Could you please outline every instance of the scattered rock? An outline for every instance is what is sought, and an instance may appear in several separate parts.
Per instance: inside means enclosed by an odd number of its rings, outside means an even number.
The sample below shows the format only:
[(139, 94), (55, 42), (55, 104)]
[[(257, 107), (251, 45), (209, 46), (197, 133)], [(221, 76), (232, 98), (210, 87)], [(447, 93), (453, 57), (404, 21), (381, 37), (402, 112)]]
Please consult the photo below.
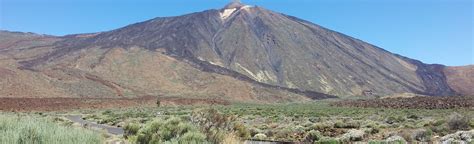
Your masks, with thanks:
[(257, 133), (254, 137), (254, 139), (261, 140), (263, 140), (267, 138), (268, 137), (264, 134), (260, 133), (258, 135)]
[(472, 131), (459, 131), (453, 134), (449, 134), (445, 136), (443, 136), (440, 140), (440, 142), (444, 144), (445, 143), (458, 143), (456, 142), (465, 143), (469, 143), (473, 142), (472, 139), (474, 136), (474, 130), (470, 130)]
[(355, 141), (362, 141), (364, 137), (365, 133), (365, 132), (361, 130), (352, 129), (350, 130), (346, 133), (340, 137), (340, 140), (344, 142)]
[(389, 137), (384, 141), (387, 143), (395, 143), (399, 142), (403, 143), (407, 143), (407, 142), (403, 137), (396, 135)]

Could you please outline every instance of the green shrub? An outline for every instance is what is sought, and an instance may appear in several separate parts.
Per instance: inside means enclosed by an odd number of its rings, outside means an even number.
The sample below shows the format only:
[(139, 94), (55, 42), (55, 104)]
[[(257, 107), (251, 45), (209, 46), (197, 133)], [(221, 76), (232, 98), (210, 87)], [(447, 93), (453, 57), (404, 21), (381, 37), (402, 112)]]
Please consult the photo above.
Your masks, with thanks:
[(127, 138), (129, 136), (136, 135), (140, 129), (140, 125), (135, 123), (131, 123), (127, 124), (124, 128), (124, 137)]
[(191, 123), (183, 122), (180, 118), (172, 117), (165, 120), (158, 119), (147, 124), (144, 128), (140, 129), (137, 135), (136, 142), (140, 144), (157, 143), (181, 143), (185, 142), (194, 143), (207, 143), (205, 135), (199, 132), (197, 128), (190, 124)]
[(389, 124), (400, 123), (405, 121), (406, 119), (404, 117), (400, 116), (397, 117), (391, 116), (387, 118), (386, 118), (385, 122)]
[(414, 114), (412, 114), (410, 115), (406, 118), (416, 120), (420, 119), (422, 118)]
[(431, 140), (432, 132), (432, 131), (428, 129), (429, 130), (418, 130), (414, 132), (412, 137), (414, 137), (412, 138), (418, 141), (424, 142), (429, 141)]
[(365, 133), (370, 134), (376, 134), (380, 132), (380, 129), (377, 127), (373, 127), (375, 128), (369, 128), (365, 130)]
[(344, 126), (344, 122), (341, 120), (339, 120), (335, 122), (334, 125), (335, 128), (343, 128)]
[(445, 135), (449, 133), (449, 131), (447, 127), (442, 125), (438, 126), (432, 126), (428, 128), (433, 132), (438, 134), (439, 135)]
[(335, 128), (347, 128), (349, 129), (356, 128), (356, 129), (360, 128), (360, 123), (357, 121), (350, 120), (345, 122), (338, 120), (340, 121), (336, 121), (334, 125)]
[[(388, 143), (383, 141), (377, 140), (371, 140), (367, 143), (370, 144), (391, 144), (393, 143)], [(405, 143), (401, 143), (399, 144), (403, 144)]]
[(22, 133), (19, 137), (18, 140), (18, 144), (40, 144), (44, 143), (44, 142), (42, 138), (36, 129), (37, 128), (31, 127), (27, 127), (22, 130), (21, 129)]
[(321, 133), (318, 131), (312, 130), (308, 132), (305, 138), (306, 141), (311, 142), (319, 141), (322, 137)]
[(406, 141), (410, 143), (414, 141), (413, 137), (412, 136), (412, 132), (409, 130), (402, 130), (399, 135), (405, 139)]
[(102, 115), (113, 115), (114, 113), (110, 110), (104, 110), (106, 111), (102, 112)]
[(365, 126), (366, 127), (370, 129), (366, 130), (366, 133), (371, 134), (376, 134), (380, 132), (381, 128), (378, 124), (371, 122)]
[[(193, 111), (191, 115), (191, 119), (192, 123), (198, 125), (203, 133), (205, 134), (208, 139), (209, 142), (215, 143), (219, 143), (223, 141), (229, 133), (233, 133), (231, 131), (235, 128), (234, 126), (236, 118), (235, 116), (231, 116), (223, 114), (214, 109), (204, 109), (202, 110)], [(244, 131), (244, 135), (245, 137), (245, 133)]]
[(203, 134), (202, 133), (193, 131), (194, 132), (188, 132), (183, 135), (179, 140), (179, 143), (184, 144), (196, 143), (197, 144), (207, 143), (206, 138), (207, 137)]
[(289, 129), (281, 129), (283, 130), (276, 131), (274, 135), (275, 138), (278, 139), (287, 139), (291, 138), (294, 133)]
[(234, 126), (233, 130), (235, 131), (238, 137), (245, 139), (247, 139), (251, 137), (250, 131), (242, 124), (240, 123), (235, 123)]
[(250, 130), (249, 131), (251, 136), (255, 135), (262, 132), (262, 130), (255, 128), (250, 128)]
[(446, 124), (446, 120), (442, 119), (438, 119), (440, 120), (437, 120), (431, 124), (434, 126), (440, 126), (444, 124), (445, 122)]
[[(101, 124), (116, 125), (121, 119), (121, 117), (117, 114), (113, 114), (115, 113), (104, 111), (105, 115), (102, 116), (98, 118), (98, 123)], [(110, 111), (109, 109), (108, 111)]]
[(333, 128), (333, 125), (332, 125), (328, 123), (318, 122), (319, 123), (315, 123), (313, 127), (315, 130), (322, 131), (327, 131)]
[(448, 128), (451, 130), (467, 130), (469, 129), (469, 125), (468, 118), (465, 117), (459, 114), (455, 113), (454, 113), (449, 117), (448, 124)]
[(315, 144), (341, 144), (343, 143), (338, 140), (334, 138), (328, 138), (326, 137), (324, 138), (319, 141), (315, 142)]

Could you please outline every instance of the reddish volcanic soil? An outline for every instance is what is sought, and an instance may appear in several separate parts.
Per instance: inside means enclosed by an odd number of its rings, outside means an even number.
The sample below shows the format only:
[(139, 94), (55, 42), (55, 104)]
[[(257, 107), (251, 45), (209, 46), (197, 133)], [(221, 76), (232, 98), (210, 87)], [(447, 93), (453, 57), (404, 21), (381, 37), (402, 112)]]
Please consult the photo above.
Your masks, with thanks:
[(77, 98), (0, 98), (0, 111), (21, 111), (19, 112), (28, 111), (59, 111), (79, 109), (93, 109), (114, 108), (137, 107), (151, 107), (156, 106), (156, 102), (159, 98), (161, 106), (186, 105), (227, 105), (231, 103), (221, 100), (197, 99), (173, 98), (140, 97), (140, 98)]
[(331, 104), (332, 106), (353, 107), (376, 108), (392, 108), (401, 109), (405, 108), (416, 109), (440, 109), (463, 108), (467, 108), (474, 109), (474, 97), (414, 97), (412, 98), (392, 98), (382, 99), (360, 100), (350, 100), (335, 102)]

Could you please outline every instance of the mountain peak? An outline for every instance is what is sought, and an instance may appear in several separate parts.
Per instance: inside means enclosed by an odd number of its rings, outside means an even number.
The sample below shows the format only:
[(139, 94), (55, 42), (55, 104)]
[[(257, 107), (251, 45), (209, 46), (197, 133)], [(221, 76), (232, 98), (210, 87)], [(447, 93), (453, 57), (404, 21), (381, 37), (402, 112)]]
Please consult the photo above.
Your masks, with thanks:
[(224, 7), (223, 9), (235, 9), (233, 8), (239, 9), (245, 6), (247, 6), (239, 1), (241, 0), (232, 0), (232, 2), (231, 2)]
[(240, 0), (234, 0), (228, 4), (222, 9), (221, 8), (221, 13), (220, 13), (222, 21), (223, 20), (225, 20), (231, 16), (232, 16), (233, 13), (242, 9), (248, 8), (252, 6), (246, 5), (241, 3)]

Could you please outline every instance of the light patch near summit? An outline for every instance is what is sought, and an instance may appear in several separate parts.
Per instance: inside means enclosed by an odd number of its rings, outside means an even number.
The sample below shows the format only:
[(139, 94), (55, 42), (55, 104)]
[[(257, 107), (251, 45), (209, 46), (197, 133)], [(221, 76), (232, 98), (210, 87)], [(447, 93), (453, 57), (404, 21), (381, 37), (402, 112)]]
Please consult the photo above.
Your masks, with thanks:
[(231, 16), (237, 9), (238, 8), (230, 8), (232, 9), (228, 9), (222, 10), (224, 11), (220, 13), (222, 21), (223, 20), (224, 20)]
[(244, 6), (235, 8), (231, 8), (223, 9), (222, 13), (221, 11), (220, 13), (221, 19), (224, 20), (225, 20), (232, 16), (232, 14), (236, 12), (236, 11), (243, 10), (247, 10), (253, 6), (247, 5)]

